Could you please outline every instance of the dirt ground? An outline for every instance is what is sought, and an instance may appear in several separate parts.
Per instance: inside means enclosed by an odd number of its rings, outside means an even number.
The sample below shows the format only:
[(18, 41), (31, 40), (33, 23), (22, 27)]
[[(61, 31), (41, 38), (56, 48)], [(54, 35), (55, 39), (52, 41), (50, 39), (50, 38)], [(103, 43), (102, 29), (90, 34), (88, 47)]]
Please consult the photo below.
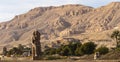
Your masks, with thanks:
[(1, 60), (0, 61), (1, 62), (120, 62), (120, 60), (94, 60), (90, 59), (88, 60), (82, 59), (84, 60), (79, 59), (75, 60), (77, 59), (65, 59), (51, 60), (42, 60), (36, 61), (38, 60), (33, 61), (30, 57), (24, 58), (20, 57), (22, 58), (15, 58), (9, 57), (5, 57)]
[(22, 61), (12, 60), (8, 61), (7, 59), (7, 61), (3, 60), (4, 61), (0, 61), (1, 62), (120, 62), (120, 60), (41, 60), (37, 61), (27, 60)]

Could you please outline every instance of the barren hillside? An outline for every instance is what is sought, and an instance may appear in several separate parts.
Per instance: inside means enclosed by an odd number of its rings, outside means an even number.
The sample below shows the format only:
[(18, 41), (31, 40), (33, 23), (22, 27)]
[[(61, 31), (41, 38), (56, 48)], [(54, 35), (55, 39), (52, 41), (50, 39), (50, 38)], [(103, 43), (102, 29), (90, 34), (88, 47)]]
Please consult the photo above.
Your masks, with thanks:
[(97, 8), (88, 7), (88, 6), (79, 5), (75, 5), (69, 4), (71, 5), (66, 5), (55, 7), (39, 7), (32, 9), (29, 11), (27, 13), (15, 16), (13, 19), (7, 22), (0, 23), (0, 46), (6, 45), (7, 46), (13, 46), (20, 43), (23, 44), (29, 44), (31, 41), (32, 32), (36, 29), (40, 31), (42, 36), (41, 37), (44, 44), (45, 41), (49, 41), (54, 40), (59, 38), (70, 37), (76, 38), (84, 41), (88, 40), (93, 41), (97, 41), (98, 43), (104, 41), (102, 42), (107, 41), (110, 43), (109, 46), (113, 45), (113, 43), (110, 37), (110, 34), (113, 30), (118, 29), (120, 28), (120, 2), (113, 2), (109, 4), (108, 5)]

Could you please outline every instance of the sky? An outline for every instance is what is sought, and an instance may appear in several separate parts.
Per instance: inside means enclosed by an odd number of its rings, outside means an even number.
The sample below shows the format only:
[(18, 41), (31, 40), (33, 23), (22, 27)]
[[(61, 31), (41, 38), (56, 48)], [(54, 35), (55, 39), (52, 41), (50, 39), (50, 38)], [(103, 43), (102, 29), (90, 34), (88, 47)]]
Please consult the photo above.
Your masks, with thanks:
[(111, 2), (116, 2), (116, 1), (120, 2), (120, 0), (0, 0), (0, 22), (3, 22), (11, 20), (14, 16), (22, 14), (28, 12), (29, 10), (34, 8), (37, 7), (52, 6), (57, 6), (69, 4), (80, 4), (93, 7), (95, 8), (109, 4)]

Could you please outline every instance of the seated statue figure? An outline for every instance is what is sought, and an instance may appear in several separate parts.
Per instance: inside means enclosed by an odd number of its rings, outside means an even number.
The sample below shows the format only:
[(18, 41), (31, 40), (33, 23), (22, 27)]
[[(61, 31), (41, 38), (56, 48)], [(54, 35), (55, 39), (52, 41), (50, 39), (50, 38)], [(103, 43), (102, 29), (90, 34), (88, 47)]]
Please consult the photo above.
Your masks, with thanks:
[(41, 49), (40, 36), (41, 35), (38, 31), (34, 31), (33, 33), (32, 42), (32, 52), (33, 60), (37, 60), (40, 59), (40, 58), (42, 54), (41, 53)]

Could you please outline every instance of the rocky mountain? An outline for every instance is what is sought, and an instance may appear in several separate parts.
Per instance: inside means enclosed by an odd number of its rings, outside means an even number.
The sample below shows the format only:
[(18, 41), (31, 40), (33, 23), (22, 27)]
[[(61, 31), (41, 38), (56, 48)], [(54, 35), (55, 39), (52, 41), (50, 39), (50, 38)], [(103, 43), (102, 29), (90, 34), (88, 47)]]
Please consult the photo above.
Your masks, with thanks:
[[(120, 27), (120, 2), (113, 2), (109, 4), (108, 5), (97, 8), (93, 8), (88, 6), (80, 5), (74, 5), (72, 4), (60, 6), (54, 7), (55, 6), (47, 7), (39, 7), (32, 9), (26, 13), (25, 14), (17, 15), (11, 20), (7, 22), (4, 22), (0, 23), (0, 46), (12, 46), (18, 44), (29, 44), (31, 41), (32, 32), (37, 29), (40, 33), (41, 31), (41, 36), (43, 43), (51, 41), (58, 39), (65, 38), (76, 38), (84, 41), (88, 40), (93, 41), (97, 41), (98, 43), (103, 41), (108, 42), (106, 41), (110, 42), (105, 44), (112, 44), (113, 43), (110, 37), (111, 32), (116, 29), (119, 29)], [(102, 43), (104, 44), (106, 43)]]

